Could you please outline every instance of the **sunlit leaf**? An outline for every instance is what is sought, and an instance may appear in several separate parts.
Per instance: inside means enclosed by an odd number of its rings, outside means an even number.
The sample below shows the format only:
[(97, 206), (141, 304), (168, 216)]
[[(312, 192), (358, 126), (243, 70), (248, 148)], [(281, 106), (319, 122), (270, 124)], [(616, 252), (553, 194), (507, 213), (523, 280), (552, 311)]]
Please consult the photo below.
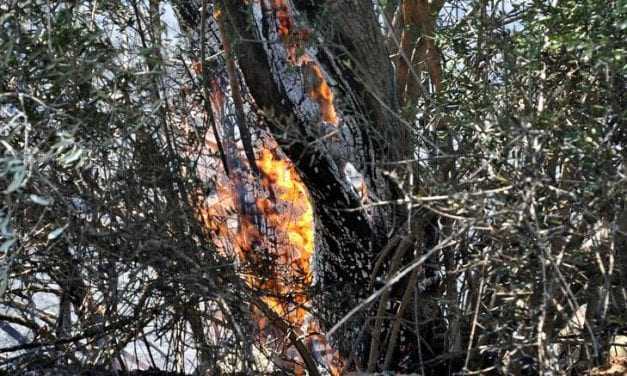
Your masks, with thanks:
[(50, 232), (47, 237), (49, 241), (50, 240), (53, 240), (60, 236), (65, 230), (68, 226), (69, 225), (65, 225), (65, 226), (58, 228)]
[(31, 194), (30, 196), (30, 200), (35, 203), (39, 205), (46, 206), (50, 204), (51, 202), (49, 199), (35, 194)]

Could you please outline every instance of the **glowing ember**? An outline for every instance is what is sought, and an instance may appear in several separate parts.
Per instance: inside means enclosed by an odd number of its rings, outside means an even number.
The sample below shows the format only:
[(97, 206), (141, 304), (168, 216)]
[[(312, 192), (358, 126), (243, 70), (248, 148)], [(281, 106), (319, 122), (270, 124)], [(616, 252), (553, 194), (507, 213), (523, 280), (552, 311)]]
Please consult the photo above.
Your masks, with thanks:
[(304, 45), (311, 32), (305, 28), (293, 29), (294, 23), (289, 13), (289, 8), (284, 0), (274, 0), (274, 7), (278, 25), (277, 27), (278, 33), (285, 46), (288, 53), (288, 60), (293, 65), (303, 67), (303, 71), (305, 78), (307, 89), (307, 94), (319, 107), (322, 120), (336, 126), (338, 125), (338, 120), (333, 102), (334, 97), (332, 91), (323, 75), (321, 67), (304, 49)]
[[(255, 184), (253, 176), (244, 173), (228, 179), (219, 165), (213, 166), (217, 193), (200, 205), (200, 214), (220, 252), (238, 258), (246, 274), (245, 279), (249, 286), (262, 294), (261, 299), (278, 315), (289, 322), (292, 330), (298, 333), (313, 356), (334, 375), (340, 374), (343, 367), (341, 357), (327, 342), (316, 319), (309, 314), (307, 290), (313, 279), (311, 260), (314, 250), (314, 214), (305, 185), (300, 179), (294, 165), (279, 151), (276, 144), (270, 140), (267, 147), (262, 149), (257, 158), (257, 165), (262, 176), (261, 187)], [(333, 93), (326, 80), (321, 65), (302, 48), (311, 31), (304, 28), (297, 29), (291, 15), (288, 0), (272, 0), (277, 22), (277, 32), (286, 49), (290, 63), (301, 67), (305, 81), (305, 93), (314, 103), (318, 104), (322, 121), (338, 126), (338, 118), (334, 105)], [(218, 82), (212, 80), (211, 108), (216, 122), (222, 122), (226, 114), (226, 100)], [(279, 350), (293, 362), (293, 371), (297, 374), (304, 373), (292, 346), (288, 345)], [(255, 312), (257, 323), (263, 336), (272, 335), (272, 327), (261, 312)], [(252, 208), (244, 208), (238, 193), (246, 189), (253, 189), (252, 196), (256, 198)], [(216, 144), (216, 140), (206, 139), (206, 146), (211, 149)]]
[(284, 0), (275, 0), (274, 5), (278, 22), (278, 32), (281, 37), (286, 38), (289, 34), (292, 24), (292, 22), (287, 5)]
[(309, 72), (310, 81), (310, 87), (308, 91), (308, 94), (312, 100), (318, 104), (322, 117), (324, 121), (334, 125), (338, 125), (338, 120), (333, 102), (334, 95), (323, 76), (318, 64), (311, 61), (305, 64), (304, 69)]

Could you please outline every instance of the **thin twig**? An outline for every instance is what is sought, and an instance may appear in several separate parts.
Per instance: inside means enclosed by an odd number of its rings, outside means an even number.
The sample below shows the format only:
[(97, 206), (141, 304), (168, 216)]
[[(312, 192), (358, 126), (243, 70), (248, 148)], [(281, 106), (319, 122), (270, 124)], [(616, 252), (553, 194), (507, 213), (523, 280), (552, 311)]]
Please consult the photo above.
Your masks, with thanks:
[(458, 234), (455, 234), (448, 237), (430, 250), (418, 260), (405, 268), (387, 282), (383, 287), (376, 291), (360, 303), (349, 312), (328, 331), (326, 335), (328, 339), (344, 324), (354, 315), (367, 305), (373, 301), (385, 291), (391, 287), (414, 269), (422, 264), (436, 252), (444, 248), (446, 248), (458, 243), (460, 241), (453, 241), (453, 238)]

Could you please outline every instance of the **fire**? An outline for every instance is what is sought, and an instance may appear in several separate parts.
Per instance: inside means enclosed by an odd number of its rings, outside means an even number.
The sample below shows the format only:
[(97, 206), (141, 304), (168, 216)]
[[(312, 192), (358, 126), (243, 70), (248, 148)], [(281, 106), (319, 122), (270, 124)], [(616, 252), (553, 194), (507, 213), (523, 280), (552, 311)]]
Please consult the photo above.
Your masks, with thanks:
[[(248, 285), (261, 293), (261, 300), (278, 315), (290, 323), (291, 330), (297, 331), (314, 357), (328, 368), (333, 375), (341, 374), (343, 359), (326, 341), (325, 335), (321, 334), (320, 323), (309, 313), (310, 301), (307, 290), (313, 282), (312, 257), (315, 249), (313, 208), (305, 185), (300, 178), (294, 165), (279, 150), (277, 144), (264, 138), (265, 145), (257, 157), (257, 166), (262, 176), (261, 185), (256, 184), (252, 175), (243, 172), (229, 179), (219, 165), (214, 166), (213, 178), (216, 182), (216, 193), (200, 205), (200, 215), (207, 230), (211, 233), (220, 253), (237, 258), (243, 267), (244, 278)], [(301, 67), (305, 81), (305, 93), (319, 108), (322, 121), (337, 126), (339, 122), (334, 103), (334, 95), (317, 60), (304, 50), (303, 45), (311, 32), (304, 27), (296, 28), (287, 0), (271, 0), (277, 21), (277, 33), (286, 48), (288, 61), (293, 65)], [(219, 123), (226, 115), (225, 97), (219, 82), (212, 81), (211, 110)], [(256, 312), (256, 320), (263, 337), (268, 335), (272, 330), (268, 320), (260, 312)], [(238, 194), (244, 189), (252, 189), (255, 200), (251, 207), (244, 207)], [(283, 354), (294, 361), (299, 355), (294, 355), (293, 346), (282, 350)], [(293, 370), (297, 374), (303, 374), (302, 367), (295, 361)], [(216, 140), (206, 139), (205, 144), (210, 149), (216, 144)]]
[(323, 120), (336, 126), (338, 125), (338, 119), (333, 102), (334, 97), (332, 91), (328, 85), (322, 74), (320, 67), (317, 63), (311, 61), (306, 63), (304, 67), (309, 73), (312, 83), (308, 93), (311, 99), (318, 104)]
[(297, 29), (293, 27), (294, 23), (290, 14), (288, 6), (284, 0), (274, 0), (274, 7), (275, 13), (277, 20), (277, 31), (286, 48), (288, 61), (293, 65), (302, 67), (305, 78), (307, 89), (307, 94), (314, 103), (318, 104), (321, 114), (322, 120), (336, 126), (338, 125), (338, 119), (333, 101), (334, 97), (332, 91), (323, 75), (321, 67), (309, 53), (305, 51), (304, 45), (311, 33), (309, 30), (303, 27)]
[[(238, 212), (234, 184), (223, 176), (219, 176), (214, 197), (203, 205), (200, 214), (207, 229), (212, 233), (220, 252), (226, 255), (235, 253), (242, 263), (259, 268), (268, 268), (266, 278), (251, 275), (247, 277), (248, 284), (257, 289), (269, 293), (263, 299), (278, 315), (285, 318), (296, 327), (301, 327), (308, 312), (304, 306), (308, 301), (304, 289), (312, 283), (312, 273), (310, 260), (314, 250), (314, 216), (305, 185), (300, 179), (294, 166), (288, 160), (278, 158), (278, 153), (265, 148), (260, 153), (257, 163), (263, 178), (262, 184), (267, 190), (275, 193), (276, 197), (272, 198), (268, 195), (256, 199), (255, 205), (266, 224), (263, 230), (250, 216)], [(284, 303), (274, 297), (289, 297)], [(269, 239), (266, 233), (272, 233), (273, 239)], [(262, 258), (266, 256), (271, 257), (271, 262)]]
[(284, 0), (275, 0), (274, 5), (278, 22), (278, 30), (279, 34), (282, 38), (286, 38), (289, 34), (291, 29), (292, 23), (291, 18), (289, 14), (289, 9), (287, 5)]
[[(279, 264), (288, 266), (286, 273), (293, 278), (302, 278), (303, 288), (309, 286), (312, 280), (311, 258), (314, 251), (314, 223), (313, 208), (309, 200), (306, 188), (299, 176), (293, 164), (287, 159), (281, 159), (269, 149), (262, 149), (257, 164), (264, 177), (264, 184), (275, 191), (277, 195), (277, 202), (264, 198), (257, 199), (257, 207), (267, 220), (273, 226), (281, 233), (287, 235), (287, 245), (282, 248)], [(287, 317), (289, 322), (304, 335), (305, 342), (309, 349), (321, 363), (327, 366), (332, 375), (339, 375), (344, 366), (341, 356), (327, 342), (321, 331), (319, 322), (309, 314), (306, 307), (309, 300), (305, 292), (293, 286), (285, 286), (281, 284), (282, 278), (277, 278), (274, 285), (281, 293), (292, 295), (293, 302), (287, 304), (273, 298), (266, 302), (277, 313), (283, 317)], [(277, 206), (287, 206), (288, 210), (281, 213), (277, 210)], [(296, 367), (295, 374), (303, 374), (302, 369)]]
[[(270, 150), (264, 148), (257, 163), (260, 170), (264, 175), (266, 184), (274, 188), (278, 194), (277, 198), (290, 207), (290, 213), (281, 216), (277, 211), (271, 200), (263, 198), (257, 200), (257, 206), (267, 219), (270, 224), (278, 229), (287, 236), (290, 248), (282, 260), (297, 268), (297, 272), (303, 275), (305, 284), (311, 283), (311, 276), (310, 259), (314, 250), (314, 224), (313, 209), (309, 201), (305, 185), (300, 179), (294, 167), (290, 162), (276, 158)], [(301, 316), (298, 321), (303, 321)]]
[[(342, 358), (327, 342), (316, 319), (309, 314), (309, 299), (305, 289), (311, 285), (313, 276), (311, 260), (314, 250), (314, 217), (306, 186), (299, 177), (294, 165), (276, 149), (265, 148), (259, 153), (257, 164), (262, 176), (262, 186), (274, 194), (256, 198), (255, 206), (267, 225), (263, 230), (248, 216), (237, 212), (235, 189), (227, 178), (220, 179), (216, 187), (217, 195), (200, 211), (207, 228), (211, 232), (221, 252), (228, 254), (233, 250), (242, 263), (255, 268), (255, 273), (246, 273), (245, 279), (250, 286), (263, 293), (261, 300), (278, 315), (288, 321), (293, 329), (301, 334), (304, 342), (316, 359), (327, 366), (333, 375), (341, 374)], [(272, 331), (268, 321), (261, 313), (257, 313), (256, 319), (261, 332)], [(293, 366), (295, 374), (303, 374), (302, 367), (295, 362)], [(288, 348), (283, 350), (288, 357), (297, 360), (297, 356)], [(269, 254), (273, 257), (271, 266), (263, 257)], [(273, 241), (269, 240), (267, 232), (273, 233)]]

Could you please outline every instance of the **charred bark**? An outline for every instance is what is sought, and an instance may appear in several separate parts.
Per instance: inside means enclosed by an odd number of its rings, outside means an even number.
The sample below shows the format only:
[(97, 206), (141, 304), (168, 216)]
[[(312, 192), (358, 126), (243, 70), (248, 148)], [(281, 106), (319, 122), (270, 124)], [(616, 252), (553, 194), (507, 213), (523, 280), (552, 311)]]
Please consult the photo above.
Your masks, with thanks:
[[(330, 327), (377, 287), (370, 280), (383, 280), (438, 241), (430, 219), (419, 220), (423, 236), (415, 236), (413, 228), (405, 225), (412, 212), (395, 203), (407, 194), (397, 187), (402, 174), (393, 171), (394, 162), (412, 159), (414, 148), (407, 122), (400, 118), (395, 71), (371, 1), (318, 2), (296, 1), (294, 10), (280, 2), (265, 1), (251, 3), (225, 0), (223, 32), (228, 38), (231, 56), (236, 60), (246, 92), (252, 96), (258, 117), (272, 134), (284, 153), (294, 162), (308, 190), (315, 211), (316, 251), (315, 309)], [(420, 280), (438, 278), (421, 269), (402, 280), (386, 297), (390, 304), (381, 303), (379, 311), (397, 320), (364, 321), (372, 311), (359, 313), (335, 336), (338, 349), (359, 367), (365, 366), (370, 352), (372, 370), (380, 364), (391, 370), (410, 369), (422, 361), (432, 360), (441, 354), (437, 327), (442, 325), (438, 304), (425, 304), (416, 300), (430, 294), (429, 289), (419, 289), (414, 285)], [(336, 96), (331, 98), (339, 119), (334, 125), (331, 116), (325, 116), (323, 106), (311, 93), (311, 87), (320, 84), (320, 79), (326, 82)], [(395, 246), (389, 255), (379, 254), (393, 237), (406, 237), (404, 257)], [(366, 194), (359, 194), (344, 169), (350, 165), (358, 171)], [(415, 317), (426, 323), (421, 334), (402, 322), (412, 322)], [(380, 344), (381, 350), (369, 351), (371, 340)], [(391, 342), (385, 338), (386, 328), (393, 330)], [(410, 305), (424, 308), (415, 316), (417, 308), (407, 309)], [(378, 258), (384, 266), (374, 271)], [(397, 266), (390, 265), (395, 256)]]

